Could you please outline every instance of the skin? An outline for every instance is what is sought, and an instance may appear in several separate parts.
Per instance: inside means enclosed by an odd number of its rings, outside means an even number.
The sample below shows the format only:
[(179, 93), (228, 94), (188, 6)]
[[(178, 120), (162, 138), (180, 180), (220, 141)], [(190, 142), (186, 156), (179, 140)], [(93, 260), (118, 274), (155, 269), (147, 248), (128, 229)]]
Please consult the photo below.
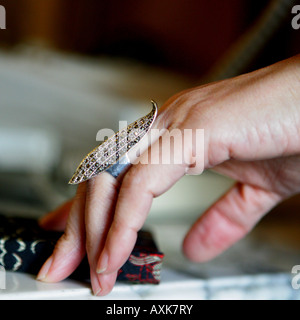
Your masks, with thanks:
[[(118, 269), (126, 262), (136, 241), (137, 231), (141, 229), (149, 212), (153, 198), (158, 197), (169, 189), (186, 174), (199, 174), (203, 169), (212, 169), (237, 181), (235, 185), (203, 214), (193, 225), (183, 241), (183, 253), (192, 261), (203, 262), (214, 258), (248, 233), (266, 213), (280, 202), (300, 191), (300, 55), (260, 70), (234, 78), (187, 90), (176, 95), (167, 101), (160, 110), (155, 124), (155, 128), (204, 129), (205, 134), (204, 149), (204, 161), (195, 167), (187, 164), (137, 164), (132, 166), (121, 181), (117, 181), (106, 172), (91, 180), (78, 186), (76, 197), (39, 221), (42, 227), (49, 229), (65, 229), (64, 235), (58, 242), (52, 255), (45, 263), (38, 275), (39, 280), (47, 282), (57, 282), (69, 276), (76, 268), (86, 253), (89, 259), (92, 289), (95, 295), (106, 295), (113, 289)], [(148, 153), (158, 152), (159, 148), (154, 148), (157, 141), (149, 147)], [(147, 157), (147, 153), (140, 156)]]

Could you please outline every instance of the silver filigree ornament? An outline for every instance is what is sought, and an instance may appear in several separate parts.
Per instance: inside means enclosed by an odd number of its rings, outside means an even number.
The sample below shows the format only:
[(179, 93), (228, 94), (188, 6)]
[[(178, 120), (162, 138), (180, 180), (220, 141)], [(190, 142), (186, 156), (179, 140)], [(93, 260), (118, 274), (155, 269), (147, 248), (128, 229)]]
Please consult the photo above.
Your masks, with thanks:
[(156, 104), (152, 99), (152, 109), (150, 113), (127, 126), (102, 143), (88, 154), (82, 161), (76, 170), (73, 176), (69, 182), (69, 184), (75, 185), (91, 179), (92, 178), (108, 170), (112, 175), (116, 177), (121, 173), (128, 163), (126, 159), (122, 164), (122, 160), (132, 148), (136, 146), (149, 131), (153, 124), (156, 118), (158, 109)]

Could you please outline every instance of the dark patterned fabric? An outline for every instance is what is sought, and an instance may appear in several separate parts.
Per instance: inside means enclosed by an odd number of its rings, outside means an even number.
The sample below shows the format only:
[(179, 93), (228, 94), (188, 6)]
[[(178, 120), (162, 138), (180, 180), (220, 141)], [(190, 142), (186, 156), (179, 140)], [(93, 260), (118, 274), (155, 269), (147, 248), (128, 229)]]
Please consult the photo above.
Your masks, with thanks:
[[(37, 221), (33, 219), (16, 217), (7, 217), (0, 214), (0, 264), (8, 271), (13, 271), (37, 274), (39, 270), (45, 261), (51, 254), (57, 241), (63, 233), (52, 231), (46, 231), (40, 228)], [(144, 231), (138, 232), (138, 238), (134, 248), (129, 258), (119, 271), (117, 280), (135, 283), (149, 283), (158, 284), (160, 281), (160, 273), (164, 254), (158, 251), (154, 241), (150, 232)], [(89, 280), (89, 267), (86, 257), (77, 269), (70, 277), (81, 280)]]

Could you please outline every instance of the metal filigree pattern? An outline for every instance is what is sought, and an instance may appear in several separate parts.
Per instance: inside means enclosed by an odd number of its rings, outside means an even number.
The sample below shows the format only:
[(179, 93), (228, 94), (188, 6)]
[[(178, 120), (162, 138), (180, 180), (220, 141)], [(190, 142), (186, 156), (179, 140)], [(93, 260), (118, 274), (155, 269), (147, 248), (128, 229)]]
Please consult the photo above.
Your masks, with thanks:
[(109, 169), (112, 166), (121, 161), (121, 158), (131, 149), (140, 142), (143, 137), (148, 133), (155, 120), (157, 113), (157, 104), (153, 101), (151, 101), (153, 106), (152, 111), (145, 116), (137, 120), (125, 128), (121, 130), (101, 144), (87, 155), (82, 161), (75, 172), (69, 183), (73, 185), (81, 183), (90, 179)]

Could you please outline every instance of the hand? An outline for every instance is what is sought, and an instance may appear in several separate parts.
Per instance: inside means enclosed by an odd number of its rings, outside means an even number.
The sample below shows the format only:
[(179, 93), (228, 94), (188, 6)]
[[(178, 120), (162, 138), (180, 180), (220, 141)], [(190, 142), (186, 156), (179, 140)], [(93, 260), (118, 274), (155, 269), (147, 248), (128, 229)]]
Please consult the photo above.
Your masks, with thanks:
[[(210, 84), (182, 92), (173, 97), (160, 109), (156, 124), (157, 128), (197, 129), (204, 129), (205, 138), (204, 153), (204, 162), (192, 170), (213, 169), (236, 180), (236, 185), (230, 190), (200, 217), (191, 228), (183, 242), (183, 251), (189, 259), (200, 262), (212, 259), (245, 235), (259, 220), (265, 214), (280, 201), (300, 191), (300, 55), (264, 69), (235, 78)], [(104, 173), (89, 181), (78, 186), (77, 193), (72, 201), (42, 219), (41, 224), (44, 228), (65, 227), (65, 233), (58, 242), (52, 256), (46, 261), (37, 278), (49, 282), (59, 281), (70, 275), (76, 268), (86, 253), (89, 261), (92, 289), (95, 294), (104, 295), (110, 292), (114, 285), (119, 268), (125, 263), (136, 241), (137, 233), (145, 221), (153, 199), (165, 192), (191, 169), (187, 164), (176, 165), (150, 164), (144, 165), (140, 163), (131, 167), (122, 181), (118, 181), (108, 174)], [(160, 149), (155, 146), (160, 143), (158, 139), (149, 149), (150, 153)]]

